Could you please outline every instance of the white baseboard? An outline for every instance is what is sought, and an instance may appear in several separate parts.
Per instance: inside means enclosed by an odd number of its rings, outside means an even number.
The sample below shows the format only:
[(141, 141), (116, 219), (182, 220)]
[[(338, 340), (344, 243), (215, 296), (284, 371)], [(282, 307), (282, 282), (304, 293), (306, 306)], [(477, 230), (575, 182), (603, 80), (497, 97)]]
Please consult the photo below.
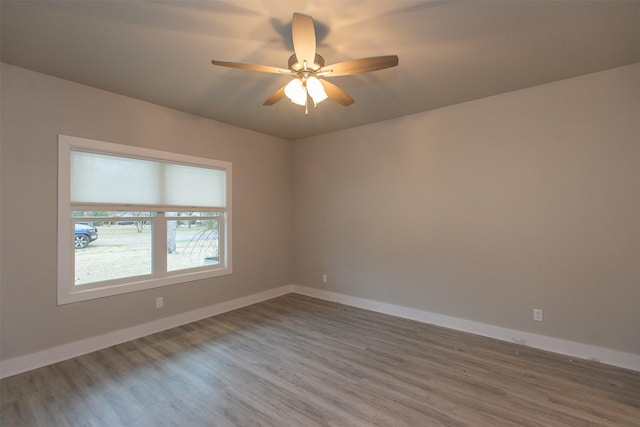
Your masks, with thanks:
[(640, 355), (628, 353), (501, 327), (400, 306), (299, 285), (286, 285), (280, 287), (161, 319), (124, 329), (58, 346), (48, 349), (2, 361), (0, 365), (0, 378), (4, 378), (85, 354), (155, 333), (281, 296), (292, 292), (422, 322), (525, 345), (581, 359), (587, 359), (633, 370), (640, 371)]
[(291, 290), (296, 293), (395, 316), (497, 339), (507, 341), (561, 354), (575, 358), (591, 360), (640, 372), (640, 355), (618, 351), (571, 341), (541, 335), (448, 316), (367, 299), (355, 297), (319, 289), (296, 285), (292, 285)]
[(284, 295), (292, 291), (292, 284), (205, 307), (184, 313), (171, 316), (120, 330), (58, 346), (26, 355), (4, 360), (0, 364), (0, 378), (5, 378), (17, 374), (82, 355), (118, 344), (206, 318)]

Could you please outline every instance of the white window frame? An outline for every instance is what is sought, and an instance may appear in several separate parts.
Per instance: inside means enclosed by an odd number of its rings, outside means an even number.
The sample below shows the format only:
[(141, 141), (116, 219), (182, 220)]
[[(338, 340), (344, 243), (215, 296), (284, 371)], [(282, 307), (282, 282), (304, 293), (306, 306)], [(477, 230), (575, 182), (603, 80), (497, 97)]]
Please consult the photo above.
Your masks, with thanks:
[[(232, 164), (228, 162), (94, 140), (58, 134), (58, 255), (57, 301), (59, 305), (188, 282), (198, 280), (232, 274), (232, 219), (231, 190)], [(178, 164), (213, 168), (226, 171), (226, 203), (221, 218), (220, 247), (220, 264), (176, 271), (166, 271), (166, 221), (165, 212), (179, 212), (180, 207), (157, 207), (126, 205), (102, 205), (99, 209), (95, 206), (80, 206), (71, 204), (71, 150), (78, 150), (110, 155), (161, 161)], [(102, 210), (110, 210), (149, 211), (157, 212), (152, 221), (155, 232), (152, 247), (152, 261), (154, 268), (153, 274), (79, 285), (75, 285), (74, 219), (70, 212), (80, 210)], [(181, 210), (192, 211), (206, 211), (212, 208), (190, 207), (185, 206)]]

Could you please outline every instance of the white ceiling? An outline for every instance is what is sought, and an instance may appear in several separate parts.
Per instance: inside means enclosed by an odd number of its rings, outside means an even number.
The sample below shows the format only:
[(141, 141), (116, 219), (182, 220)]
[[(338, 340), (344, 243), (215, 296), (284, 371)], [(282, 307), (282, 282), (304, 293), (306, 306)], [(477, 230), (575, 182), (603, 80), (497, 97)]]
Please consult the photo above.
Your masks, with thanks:
[[(1, 53), (3, 62), (279, 137), (292, 140), (423, 111), (615, 67), (640, 62), (640, 1), (504, 1), (384, 1), (380, 0), (306, 1), (235, 0), (231, 1), (21, 1), (1, 0)], [(261, 103), (273, 92), (286, 83), (288, 77), (212, 66), (212, 58), (287, 68), (287, 59), (292, 53), (291, 18), (294, 11), (310, 14), (316, 23), (318, 51), (328, 63), (363, 57), (398, 54), (399, 67), (355, 76), (336, 77), (330, 80), (348, 92), (357, 102), (348, 108), (327, 100), (305, 118), (303, 108), (284, 100), (267, 108)]]

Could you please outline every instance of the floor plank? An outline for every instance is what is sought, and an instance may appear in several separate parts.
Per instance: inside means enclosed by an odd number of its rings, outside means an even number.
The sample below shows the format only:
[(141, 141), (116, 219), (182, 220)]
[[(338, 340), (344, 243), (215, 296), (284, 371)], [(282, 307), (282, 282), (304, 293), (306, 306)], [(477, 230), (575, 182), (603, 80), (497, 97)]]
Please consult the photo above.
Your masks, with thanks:
[(513, 344), (294, 294), (271, 300), (4, 379), (0, 383), (2, 425), (11, 426), (420, 426), (640, 426), (640, 373), (589, 361), (575, 359)]

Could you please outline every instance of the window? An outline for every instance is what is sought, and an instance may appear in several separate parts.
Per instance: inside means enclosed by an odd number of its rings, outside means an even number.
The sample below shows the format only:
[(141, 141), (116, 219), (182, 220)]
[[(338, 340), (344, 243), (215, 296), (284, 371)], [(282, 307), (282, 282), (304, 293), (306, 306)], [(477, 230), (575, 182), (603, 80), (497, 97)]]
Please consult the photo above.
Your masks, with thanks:
[(59, 135), (58, 211), (58, 304), (63, 304), (223, 275), (231, 274), (231, 163), (86, 139)]

